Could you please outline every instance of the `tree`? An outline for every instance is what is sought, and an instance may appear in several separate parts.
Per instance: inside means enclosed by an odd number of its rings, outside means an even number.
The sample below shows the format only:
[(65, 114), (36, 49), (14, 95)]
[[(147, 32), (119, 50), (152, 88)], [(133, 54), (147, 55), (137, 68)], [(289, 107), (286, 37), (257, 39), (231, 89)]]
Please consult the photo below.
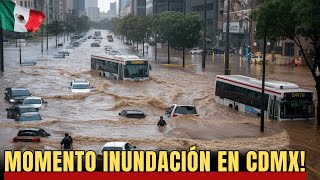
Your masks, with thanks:
[[(316, 88), (318, 99), (320, 98), (320, 78), (319, 74), (320, 58), (320, 9), (320, 0), (270, 0), (264, 2), (260, 8), (253, 14), (257, 22), (257, 28), (256, 37), (261, 38), (265, 36), (271, 40), (278, 40), (287, 38), (293, 40), (299, 48), (304, 59), (308, 67), (311, 72), (316, 84)], [(318, 101), (317, 110), (317, 123), (320, 127), (320, 101)]]
[[(170, 43), (170, 47), (175, 48), (180, 48), (184, 47), (184, 46), (188, 48), (192, 47), (199, 42), (199, 40), (201, 37), (201, 33), (202, 28), (201, 21), (198, 15), (193, 13), (188, 14), (184, 15), (184, 14), (180, 12), (171, 11), (167, 11), (162, 13), (154, 19), (154, 29), (156, 33), (165, 36)], [(183, 61), (185, 60), (183, 55)]]

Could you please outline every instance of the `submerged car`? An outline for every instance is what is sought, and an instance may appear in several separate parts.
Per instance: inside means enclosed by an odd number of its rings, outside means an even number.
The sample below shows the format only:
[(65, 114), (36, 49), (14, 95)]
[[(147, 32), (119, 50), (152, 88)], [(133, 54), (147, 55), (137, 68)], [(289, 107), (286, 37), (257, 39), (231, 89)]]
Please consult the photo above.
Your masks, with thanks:
[(9, 108), (6, 109), (7, 113), (7, 118), (10, 119), (15, 119), (19, 117), (22, 113), (31, 112), (38, 112), (38, 109), (31, 105), (25, 105), (21, 104), (19, 105), (13, 105)]
[(38, 142), (42, 141), (39, 139), (51, 136), (50, 134), (46, 132), (42, 129), (34, 128), (28, 128), (20, 130), (15, 138), (13, 138), (13, 142)]
[(144, 112), (137, 110), (123, 110), (120, 114), (119, 112), (119, 116), (123, 116), (129, 118), (145, 118), (146, 116), (144, 113)]
[(63, 54), (65, 56), (69, 56), (70, 53), (67, 51), (59, 51), (58, 54)]
[(171, 108), (167, 110), (164, 116), (164, 118), (168, 119), (182, 115), (192, 115), (199, 116), (197, 112), (196, 107), (189, 105), (180, 105), (174, 104)]
[(21, 104), (25, 98), (32, 96), (33, 95), (29, 92), (30, 91), (24, 88), (6, 88), (5, 91), (4, 95), (5, 95), (4, 99), (8, 102), (10, 103), (17, 104)]
[(40, 97), (27, 97), (25, 100), (24, 98), (23, 105), (31, 105), (38, 109), (44, 108), (44, 107), (47, 103), (48, 102), (44, 101), (44, 99)]
[(23, 61), (21, 65), (24, 66), (34, 66), (38, 63), (36, 61), (32, 60), (25, 60), (24, 63)]
[(101, 149), (99, 153), (100, 155), (103, 154), (103, 151), (131, 151), (136, 149), (136, 146), (134, 146), (131, 144), (127, 142), (109, 142), (105, 144)]
[(56, 54), (55, 53), (54, 58), (65, 58), (65, 55), (63, 54), (58, 54), (60, 53)]
[(106, 53), (109, 55), (120, 55), (120, 53), (118, 51), (112, 50)]
[(91, 92), (92, 87), (90, 85), (89, 81), (85, 79), (77, 79), (73, 80), (70, 84), (70, 86), (71, 92), (78, 93), (84, 93)]
[(37, 112), (26, 112), (28, 113), (23, 113), (18, 117), (15, 118), (16, 121), (41, 121), (42, 119), (39, 113)]

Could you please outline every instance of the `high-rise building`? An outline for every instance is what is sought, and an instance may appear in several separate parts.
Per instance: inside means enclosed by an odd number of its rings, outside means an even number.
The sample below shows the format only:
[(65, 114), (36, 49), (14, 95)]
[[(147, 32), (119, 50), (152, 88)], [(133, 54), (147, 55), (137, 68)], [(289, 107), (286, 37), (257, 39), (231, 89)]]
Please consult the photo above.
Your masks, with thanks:
[(111, 14), (117, 14), (117, 3), (115, 2), (111, 3), (110, 4), (110, 10), (109, 10)]
[(159, 13), (170, 10), (170, 11), (174, 11), (183, 12), (185, 7), (184, 4), (186, 3), (183, 1), (189, 1), (187, 0), (173, 0), (175, 1), (169, 0), (147, 0), (146, 3), (146, 14), (152, 14)]
[[(244, 48), (250, 46), (250, 42), (253, 37), (252, 36), (252, 31), (250, 15), (251, 15), (253, 8), (254, 10), (257, 5), (257, 1), (256, 0), (252, 0), (240, 1), (230, 0), (230, 45), (235, 48)], [(223, 0), (219, 2), (219, 16), (218, 27), (220, 31), (221, 32), (225, 33), (226, 32), (227, 20), (227, 0)], [(222, 40), (223, 42), (223, 38), (221, 38)], [(219, 36), (222, 37), (222, 35)]]
[(98, 0), (85, 0), (85, 8), (94, 7), (98, 7)]
[(98, 21), (99, 19), (99, 8), (97, 7), (88, 7), (87, 10), (87, 15), (90, 19), (90, 20), (94, 21)]
[[(218, 28), (218, 14), (219, 16), (218, 9), (218, 1), (216, 0), (207, 0), (206, 9), (207, 10), (206, 15), (207, 13), (206, 22), (206, 26), (208, 42), (209, 44), (216, 45), (217, 41), (218, 41), (216, 37), (219, 35)], [(198, 13), (202, 20), (204, 20), (204, 13), (205, 5), (203, 0), (202, 1), (196, 0), (190, 0), (186, 1), (186, 11), (189, 12), (193, 12)]]
[(142, 16), (146, 15), (146, 0), (132, 0), (131, 3), (131, 13), (135, 15), (136, 16)]
[(21, 6), (25, 7), (29, 9), (35, 9), (34, 5), (34, 1), (36, 0), (16, 0), (16, 3)]
[(131, 0), (119, 0), (119, 16), (122, 17), (126, 16), (131, 13)]
[(85, 11), (85, 0), (73, 0), (73, 12), (72, 12), (74, 16), (81, 16), (86, 14)]

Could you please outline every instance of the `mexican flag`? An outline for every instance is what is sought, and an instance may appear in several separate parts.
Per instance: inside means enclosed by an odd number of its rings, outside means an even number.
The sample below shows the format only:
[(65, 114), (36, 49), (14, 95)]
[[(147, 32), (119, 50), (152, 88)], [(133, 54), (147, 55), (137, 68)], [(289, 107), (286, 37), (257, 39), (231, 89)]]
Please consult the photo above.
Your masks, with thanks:
[(5, 30), (17, 32), (35, 32), (41, 25), (45, 17), (43, 13), (38, 11), (31, 10), (18, 5), (14, 2), (10, 0), (0, 0), (0, 28)]

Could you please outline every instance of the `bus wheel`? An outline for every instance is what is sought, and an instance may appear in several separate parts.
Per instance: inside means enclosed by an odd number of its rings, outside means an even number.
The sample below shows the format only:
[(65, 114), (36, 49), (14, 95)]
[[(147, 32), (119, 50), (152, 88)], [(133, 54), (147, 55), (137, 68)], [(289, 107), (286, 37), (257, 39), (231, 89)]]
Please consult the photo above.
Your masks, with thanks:
[(259, 113), (256, 115), (260, 117), (262, 115)]
[(231, 104), (228, 105), (230, 106), (228, 107), (233, 108), (233, 105)]
[(238, 106), (236, 104), (235, 109), (237, 112), (238, 110)]

